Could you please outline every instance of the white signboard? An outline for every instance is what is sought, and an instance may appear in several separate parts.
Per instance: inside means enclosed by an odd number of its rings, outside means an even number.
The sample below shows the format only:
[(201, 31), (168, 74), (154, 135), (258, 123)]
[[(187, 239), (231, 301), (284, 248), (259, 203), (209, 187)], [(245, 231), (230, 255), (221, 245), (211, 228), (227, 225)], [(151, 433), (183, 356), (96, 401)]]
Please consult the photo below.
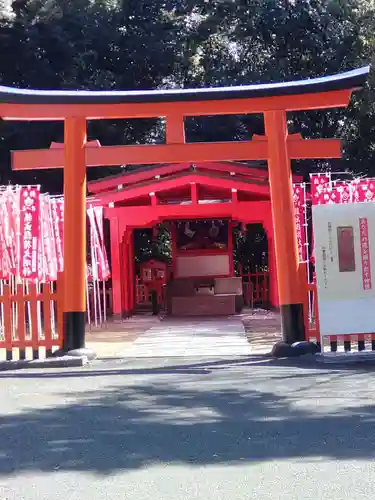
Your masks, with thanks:
[(333, 204), (313, 206), (314, 250), (320, 325), (321, 336), (334, 335), (375, 333), (375, 203), (357, 203), (353, 204)]

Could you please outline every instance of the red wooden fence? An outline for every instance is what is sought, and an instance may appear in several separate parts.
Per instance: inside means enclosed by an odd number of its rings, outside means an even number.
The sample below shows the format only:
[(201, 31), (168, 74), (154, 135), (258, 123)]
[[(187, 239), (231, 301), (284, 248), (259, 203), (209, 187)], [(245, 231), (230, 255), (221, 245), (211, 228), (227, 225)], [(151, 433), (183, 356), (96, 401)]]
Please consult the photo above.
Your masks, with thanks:
[[(31, 283), (27, 285), (19, 284), (12, 287), (8, 284), (3, 285), (3, 292), (0, 296), (0, 317), (1, 321), (0, 342), (0, 350), (6, 360), (31, 358), (35, 359), (50, 355), (54, 349), (61, 347), (62, 341), (62, 308), (58, 306), (62, 292), (61, 279), (55, 284), (38, 285)], [(27, 354), (29, 349), (32, 355)]]
[(319, 319), (317, 295), (317, 290), (316, 283), (308, 283), (307, 278), (307, 264), (305, 263), (299, 265), (299, 273), (300, 283), (302, 287), (304, 302), (303, 302), (306, 339), (319, 343), (320, 342)]

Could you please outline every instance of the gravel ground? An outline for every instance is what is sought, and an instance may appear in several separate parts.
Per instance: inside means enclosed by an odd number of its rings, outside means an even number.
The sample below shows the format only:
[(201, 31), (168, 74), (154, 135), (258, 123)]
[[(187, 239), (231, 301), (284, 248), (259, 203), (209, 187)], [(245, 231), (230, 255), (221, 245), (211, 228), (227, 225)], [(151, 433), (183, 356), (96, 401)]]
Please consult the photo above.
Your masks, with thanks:
[(285, 500), (338, 500), (373, 499), (375, 491), (375, 410), (372, 387), (375, 366), (331, 367), (316, 365), (312, 359), (278, 361), (255, 356), (222, 360), (180, 359), (106, 360), (81, 369), (33, 370), (0, 373), (0, 500), (198, 500), (280, 499)]

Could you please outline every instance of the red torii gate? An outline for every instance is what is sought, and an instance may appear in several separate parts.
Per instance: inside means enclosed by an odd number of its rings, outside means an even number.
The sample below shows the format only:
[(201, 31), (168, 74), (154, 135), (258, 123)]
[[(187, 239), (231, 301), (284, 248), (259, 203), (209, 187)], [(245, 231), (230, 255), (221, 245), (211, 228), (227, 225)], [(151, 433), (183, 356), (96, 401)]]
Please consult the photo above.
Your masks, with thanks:
[[(64, 240), (65, 263), (64, 278), (64, 350), (84, 348), (85, 314), (85, 267), (86, 245), (85, 219), (86, 201), (86, 165), (91, 163), (103, 165), (107, 161), (118, 165), (118, 153), (130, 164), (166, 163), (264, 159), (268, 160), (270, 189), (273, 215), (279, 295), (284, 339), (288, 342), (304, 339), (303, 298), (298, 275), (298, 254), (295, 228), (291, 170), (287, 123), (286, 112), (291, 111), (341, 107), (348, 107), (352, 91), (363, 86), (370, 68), (367, 67), (334, 76), (287, 83), (206, 89), (195, 89), (143, 91), (49, 91), (27, 90), (0, 87), (0, 116), (5, 120), (65, 120), (64, 165), (60, 160), (58, 166), (64, 166), (65, 223)], [(99, 153), (95, 161), (88, 158), (91, 148), (86, 148), (86, 121), (97, 119), (166, 117), (166, 145), (120, 146), (98, 148), (95, 152)], [(184, 118), (190, 116), (245, 114), (260, 113), (264, 115), (267, 140), (221, 143), (185, 143)], [(51, 149), (49, 154), (56, 154), (56, 150)], [(320, 157), (318, 151), (314, 157)]]

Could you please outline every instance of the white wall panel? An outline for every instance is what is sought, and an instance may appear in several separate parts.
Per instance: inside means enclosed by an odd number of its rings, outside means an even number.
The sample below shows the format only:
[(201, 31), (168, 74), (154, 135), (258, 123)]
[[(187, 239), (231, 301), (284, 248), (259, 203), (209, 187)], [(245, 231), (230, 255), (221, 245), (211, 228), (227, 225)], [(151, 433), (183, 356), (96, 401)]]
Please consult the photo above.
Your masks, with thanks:
[[(342, 204), (318, 205), (313, 207), (314, 249), (317, 282), (320, 328), (322, 335), (337, 335), (375, 332), (375, 223), (375, 203), (358, 203), (354, 204)], [(339, 243), (338, 228), (345, 228), (352, 231), (353, 236), (354, 260), (353, 268), (342, 266), (351, 259), (345, 259), (345, 252), (348, 257), (351, 252), (348, 245), (342, 245), (339, 253)], [(365, 237), (366, 229), (366, 221), (368, 238)]]

